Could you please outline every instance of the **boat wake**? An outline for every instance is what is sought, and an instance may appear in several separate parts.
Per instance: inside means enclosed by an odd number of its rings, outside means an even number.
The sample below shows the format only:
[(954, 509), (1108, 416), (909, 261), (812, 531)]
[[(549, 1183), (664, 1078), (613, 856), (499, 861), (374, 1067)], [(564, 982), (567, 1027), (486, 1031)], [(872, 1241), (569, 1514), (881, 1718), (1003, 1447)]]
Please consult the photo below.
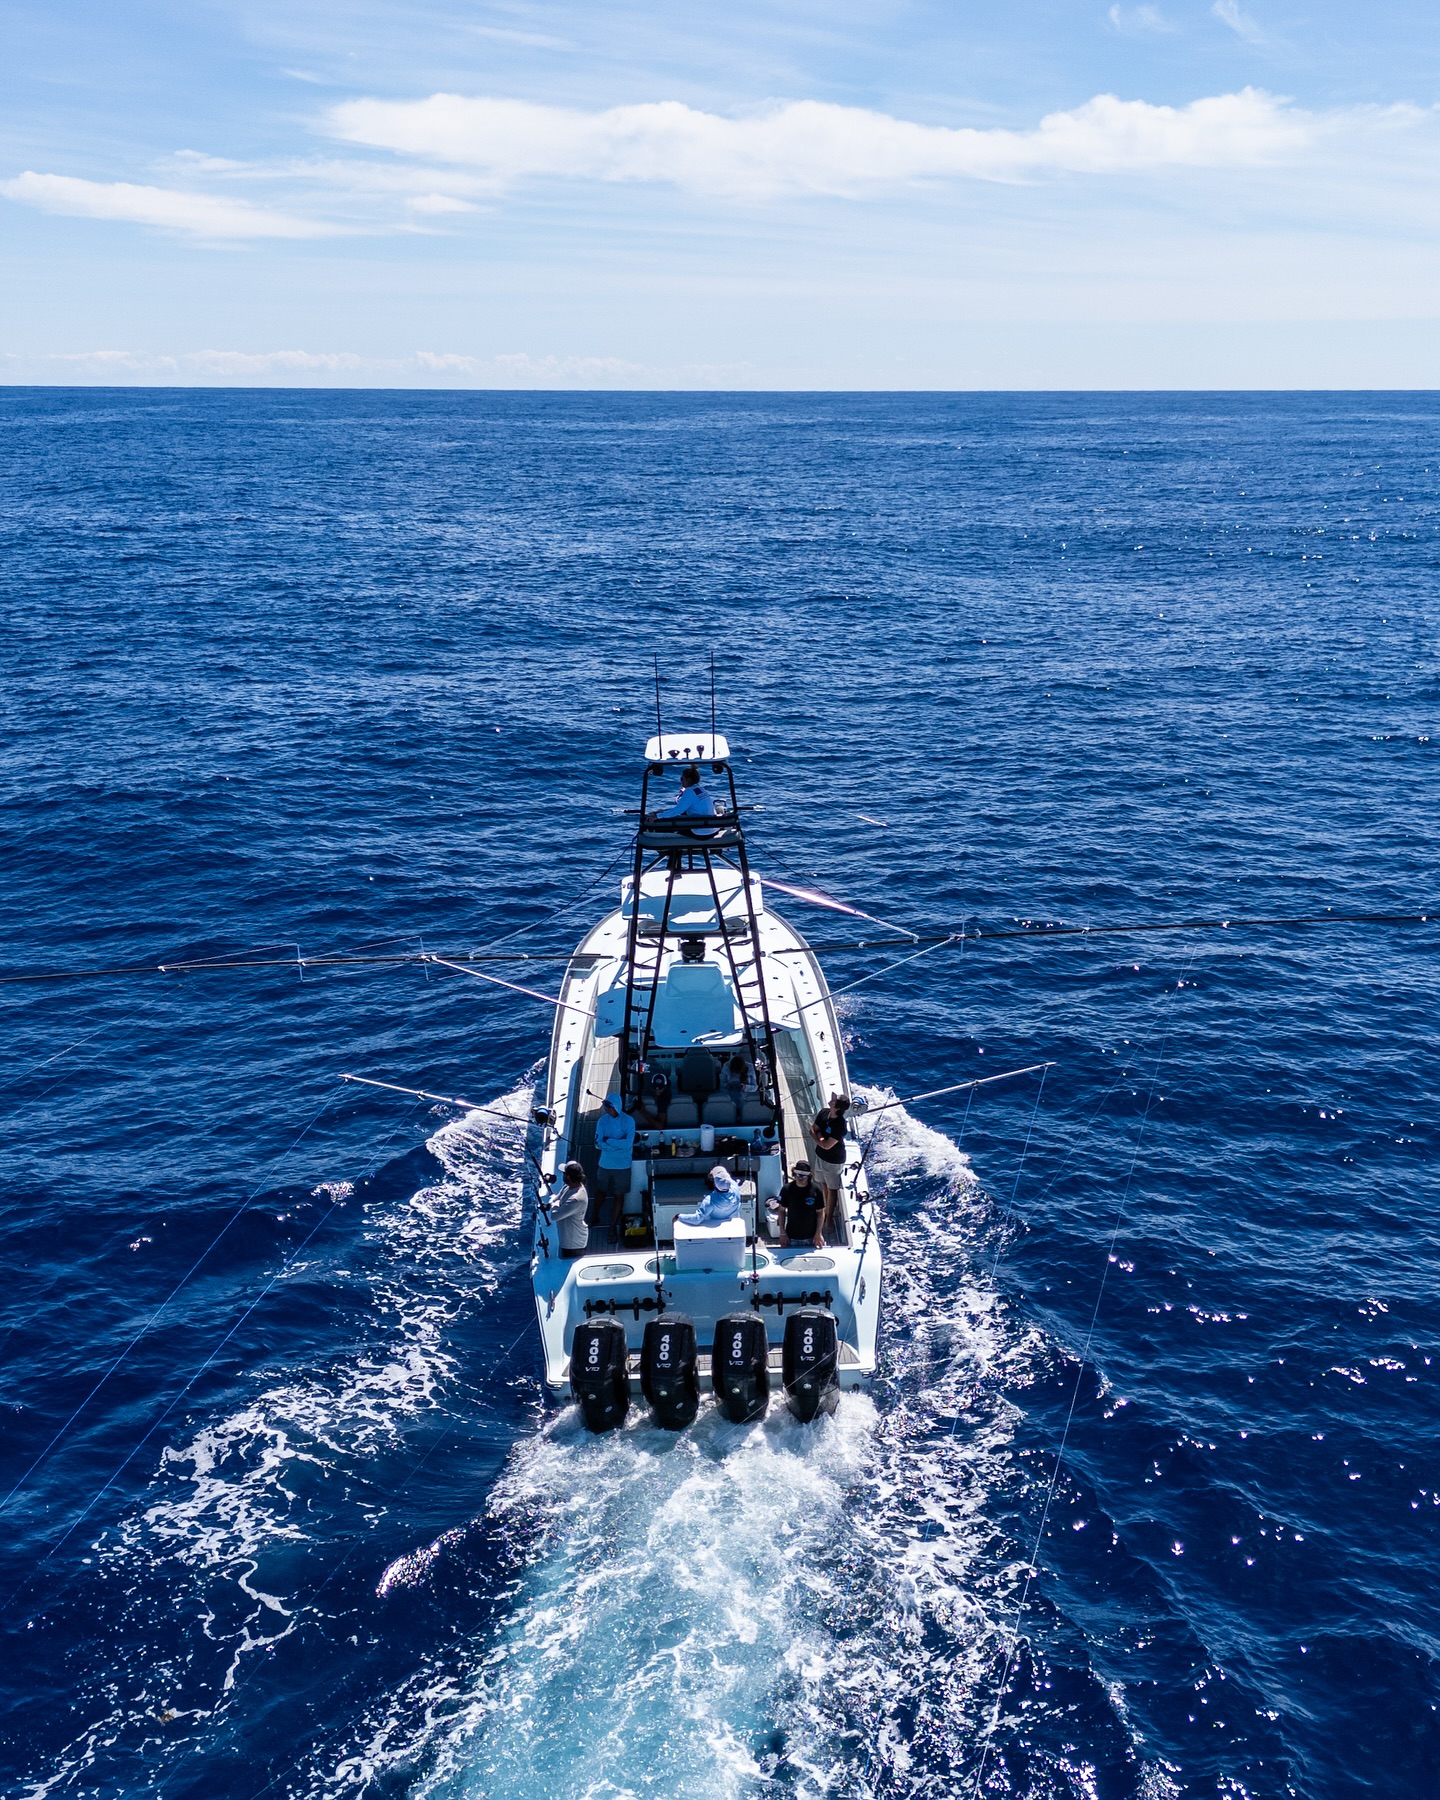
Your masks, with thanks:
[(370, 1202), (349, 1183), (323, 1186), (311, 1198), (357, 1208), (360, 1218), (317, 1239), (314, 1252), (288, 1266), (275, 1294), (319, 1292), (327, 1316), (343, 1315), (363, 1299), (362, 1326), (346, 1354), (263, 1381), (248, 1402), (163, 1448), (145, 1500), (88, 1547), (105, 1593), (98, 1604), (110, 1634), (127, 1645), (125, 1683), (110, 1680), (110, 1703), (25, 1791), (27, 1800), (70, 1789), (128, 1757), (184, 1765), (187, 1779), (198, 1777), (209, 1742), (244, 1699), (246, 1671), (334, 1605), (336, 1594), (323, 1595), (337, 1539), (373, 1528), (388, 1512), (396, 1459), (417, 1421), (438, 1405), (459, 1374), (452, 1327), (525, 1259), (518, 1243), (523, 1196), (519, 1157), (533, 1090), (528, 1082), (490, 1104), (507, 1118), (477, 1112), (438, 1128), (426, 1145), (439, 1167), (434, 1178), (402, 1198)]
[[(453, 1597), (489, 1592), (486, 1623), (424, 1634), (331, 1728), (263, 1792), (315, 1800), (411, 1794), (418, 1800), (618, 1800), (627, 1796), (951, 1796), (972, 1784), (1013, 1628), (1025, 1554), (997, 1523), (1034, 1494), (1035, 1468), (1016, 1450), (1017, 1392), (1055, 1362), (1055, 1349), (1004, 1303), (982, 1267), (1003, 1226), (956, 1146), (897, 1107), (873, 1116), (868, 1168), (882, 1205), (887, 1274), (883, 1368), (875, 1397), (844, 1394), (834, 1415), (803, 1427), (777, 1402), (763, 1422), (736, 1427), (707, 1405), (690, 1431), (663, 1433), (637, 1408), (624, 1430), (594, 1437), (567, 1406), (517, 1443), (479, 1518), (396, 1558), (378, 1579), (376, 1629), (392, 1605), (431, 1602), (442, 1619)], [(403, 1440), (426, 1411), (463, 1411), (468, 1387), (453, 1328), (526, 1262), (519, 1152), (529, 1089), (500, 1102), (515, 1123), (474, 1112), (429, 1139), (441, 1173), (405, 1198), (374, 1205), (345, 1257), (372, 1297), (375, 1318), (360, 1352), (265, 1385), (250, 1402), (166, 1449), (145, 1503), (93, 1547), (127, 1594), (130, 1684), (27, 1791), (30, 1800), (95, 1785), (189, 1793), (218, 1749), (253, 1730), (266, 1654), (333, 1639), (347, 1609), (328, 1582), (346, 1537), (368, 1554), (367, 1530), (404, 1504)], [(1065, 1753), (1061, 1733), (1054, 1751), (1031, 1747), (1022, 1779), (997, 1759), (984, 1789), (1041, 1800), (1097, 1793), (1094, 1771)], [(1044, 1651), (1029, 1646), (1030, 1695), (1045, 1688)], [(1159, 1787), (1137, 1767), (1131, 1793), (1162, 1795)], [(1007, 1716), (1044, 1701), (1007, 1700)]]
[[(886, 1214), (886, 1357), (878, 1400), (846, 1394), (833, 1417), (802, 1427), (778, 1404), (760, 1424), (733, 1426), (710, 1406), (687, 1433), (664, 1433), (642, 1411), (614, 1435), (593, 1437), (568, 1407), (516, 1450), (487, 1504), (486, 1540), (503, 1544), (514, 1578), (495, 1620), (466, 1661), (450, 1648), (376, 1711), (352, 1751), (314, 1773), (313, 1794), (412, 1792), (425, 1800), (542, 1796), (602, 1800), (654, 1792), (677, 1796), (951, 1794), (975, 1768), (1024, 1570), (986, 1511), (998, 1491), (1031, 1479), (1014, 1457), (1015, 1407), (1004, 1395), (1050, 1358), (1039, 1335), (1017, 1322), (975, 1264), (998, 1225), (957, 1147), (898, 1108), (876, 1116), (868, 1166)], [(1093, 1793), (1085, 1768), (1034, 1757), (1023, 1792), (1035, 1795)], [(444, 1580), (451, 1566), (431, 1545), (404, 1578)]]

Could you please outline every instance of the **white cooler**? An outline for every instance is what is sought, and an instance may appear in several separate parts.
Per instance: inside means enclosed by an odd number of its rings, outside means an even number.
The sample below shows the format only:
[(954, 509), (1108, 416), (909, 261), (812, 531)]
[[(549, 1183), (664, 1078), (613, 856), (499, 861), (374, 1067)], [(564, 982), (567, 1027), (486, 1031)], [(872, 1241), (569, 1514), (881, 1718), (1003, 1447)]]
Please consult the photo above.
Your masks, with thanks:
[(746, 1221), (742, 1215), (717, 1224), (688, 1225), (678, 1216), (674, 1222), (674, 1245), (677, 1272), (739, 1271), (743, 1265), (746, 1247)]

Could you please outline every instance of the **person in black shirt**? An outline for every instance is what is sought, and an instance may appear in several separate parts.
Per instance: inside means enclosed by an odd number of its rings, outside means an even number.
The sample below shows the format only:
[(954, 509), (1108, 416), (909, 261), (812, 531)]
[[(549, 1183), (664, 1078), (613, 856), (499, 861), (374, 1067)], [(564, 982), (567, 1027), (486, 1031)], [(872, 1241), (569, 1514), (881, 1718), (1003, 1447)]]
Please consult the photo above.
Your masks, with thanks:
[(817, 1166), (815, 1173), (824, 1192), (824, 1230), (829, 1231), (841, 1196), (843, 1176), (847, 1154), (845, 1135), (848, 1098), (833, 1094), (827, 1107), (817, 1114), (811, 1128), (816, 1148)]
[(779, 1194), (781, 1241), (782, 1247), (804, 1246), (808, 1241), (817, 1250), (823, 1248), (824, 1241), (820, 1218), (822, 1199), (821, 1193), (812, 1180), (810, 1165), (804, 1161), (797, 1161), (792, 1167), (790, 1180), (784, 1186)]

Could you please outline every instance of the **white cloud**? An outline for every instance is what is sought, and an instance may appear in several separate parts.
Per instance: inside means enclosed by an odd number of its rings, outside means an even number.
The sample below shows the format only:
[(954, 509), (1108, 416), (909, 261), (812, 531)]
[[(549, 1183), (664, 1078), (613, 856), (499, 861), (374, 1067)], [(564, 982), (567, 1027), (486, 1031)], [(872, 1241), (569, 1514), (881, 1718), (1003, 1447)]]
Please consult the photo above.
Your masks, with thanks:
[(1236, 0), (1214, 0), (1211, 10), (1213, 15), (1248, 43), (1259, 44), (1266, 41), (1266, 35), (1257, 21), (1242, 11)]
[(756, 385), (757, 368), (749, 362), (713, 363), (680, 360), (649, 364), (616, 356), (515, 352), (492, 354), (426, 351), (367, 357), (350, 352), (203, 350), (169, 352), (122, 349), (95, 349), (26, 356), (0, 350), (0, 385), (18, 382), (130, 386), (165, 385), (204, 387), (342, 387), (375, 386), (429, 389), (625, 389), (732, 388)]
[(340, 374), (356, 372), (367, 366), (366, 360), (352, 353), (282, 350), (254, 353), (231, 350), (206, 349), (178, 354), (100, 349), (56, 354), (48, 360), (73, 367), (77, 372), (141, 375), (166, 374), (171, 376), (249, 378), (287, 374)]
[(247, 201), (178, 190), (120, 182), (96, 182), (73, 177), (29, 171), (0, 183), (0, 194), (48, 212), (144, 224), (183, 232), (207, 239), (308, 238), (331, 234), (333, 227), (260, 207)]
[(1007, 182), (1045, 172), (1111, 173), (1173, 166), (1216, 167), (1264, 164), (1295, 154), (1308, 146), (1314, 131), (1308, 116), (1261, 90), (1248, 88), (1175, 107), (1100, 95), (1076, 109), (1047, 115), (1034, 130), (954, 128), (921, 125), (872, 111), (810, 101), (790, 102), (739, 119), (705, 113), (673, 100), (589, 113), (520, 101), (439, 94), (412, 103), (366, 99), (343, 103), (329, 114), (330, 130), (348, 141), (481, 170), (495, 189), (528, 177), (566, 177), (618, 182), (668, 182), (688, 189), (733, 197), (791, 192), (854, 195), (888, 186), (958, 177)]
[(185, 367), (199, 374), (242, 376), (304, 372), (342, 373), (358, 371), (365, 366), (365, 359), (353, 353), (319, 353), (296, 350), (282, 350), (254, 353), (210, 349), (189, 353), (180, 359)]
[(455, 196), (438, 192), (429, 192), (412, 197), (406, 203), (413, 212), (428, 215), (440, 215), (469, 212), (475, 210), (471, 203)]
[(1157, 7), (1145, 3), (1128, 9), (1114, 3), (1109, 9), (1107, 16), (1113, 29), (1125, 35), (1160, 35), (1171, 34), (1177, 29)]
[(571, 51), (575, 50), (575, 45), (567, 40), (542, 34), (489, 26), (477, 25), (469, 28), (473, 35), (525, 47)]

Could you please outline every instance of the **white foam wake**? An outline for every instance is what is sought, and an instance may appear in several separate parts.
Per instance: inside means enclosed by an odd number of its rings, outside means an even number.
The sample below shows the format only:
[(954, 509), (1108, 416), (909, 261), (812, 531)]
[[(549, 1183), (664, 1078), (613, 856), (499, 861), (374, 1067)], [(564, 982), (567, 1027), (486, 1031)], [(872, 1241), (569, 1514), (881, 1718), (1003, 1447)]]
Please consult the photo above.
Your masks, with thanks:
[[(89, 1548), (129, 1596), (125, 1634), (143, 1644), (131, 1657), (139, 1695), (122, 1694), (27, 1791), (37, 1799), (103, 1761), (107, 1747), (153, 1730), (155, 1717), (206, 1721), (227, 1705), (248, 1660), (296, 1630), (312, 1608), (306, 1597), (317, 1580), (303, 1553), (314, 1538), (316, 1515), (339, 1492), (371, 1523), (388, 1509), (384, 1490), (369, 1481), (369, 1467), (398, 1444), (416, 1415), (434, 1406), (456, 1373), (448, 1333), (460, 1310), (493, 1292), (522, 1251), (518, 1237), (523, 1195), (520, 1154), (532, 1091), (528, 1082), (476, 1112), (441, 1126), (427, 1142), (444, 1175), (403, 1200), (370, 1205), (346, 1255), (357, 1269), (334, 1268), (333, 1234), (320, 1233), (312, 1250), (284, 1270), (284, 1282), (363, 1283), (366, 1299), (363, 1342), (335, 1362), (266, 1381), (246, 1404), (163, 1447), (147, 1501)], [(323, 1204), (354, 1201), (352, 1187), (328, 1185), (314, 1195)], [(177, 1616), (200, 1621), (176, 1643)], [(171, 1597), (170, 1611), (152, 1601), (160, 1593)]]
[(707, 1407), (692, 1430), (672, 1437), (638, 1414), (614, 1436), (591, 1438), (569, 1408), (517, 1450), (488, 1503), (490, 1536), (508, 1543), (524, 1570), (492, 1631), (464, 1658), (431, 1665), (375, 1715), (355, 1748), (315, 1776), (315, 1792), (379, 1791), (407, 1779), (419, 1800), (478, 1800), (482, 1796), (617, 1800), (622, 1796), (869, 1795), (885, 1792), (948, 1795), (981, 1726), (1014, 1570), (994, 1554), (984, 1506), (997, 1481), (1008, 1479), (1015, 1415), (995, 1377), (1019, 1372), (1040, 1341), (1017, 1327), (974, 1262), (978, 1240), (994, 1221), (957, 1147), (898, 1108), (876, 1116), (868, 1169), (886, 1200), (885, 1372), (880, 1409), (866, 1396), (845, 1396), (833, 1418), (802, 1428), (779, 1406), (758, 1426), (732, 1427)]

